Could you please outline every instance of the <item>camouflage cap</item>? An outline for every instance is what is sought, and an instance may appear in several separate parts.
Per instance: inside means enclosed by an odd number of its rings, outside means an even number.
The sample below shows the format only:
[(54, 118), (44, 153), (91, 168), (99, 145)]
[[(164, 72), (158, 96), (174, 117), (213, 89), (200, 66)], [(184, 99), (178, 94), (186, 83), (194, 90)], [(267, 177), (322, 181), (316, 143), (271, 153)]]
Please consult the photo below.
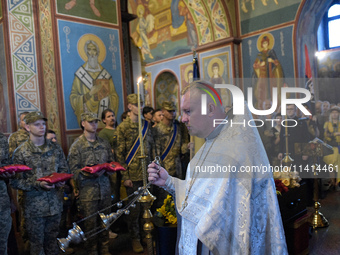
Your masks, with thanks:
[(81, 116), (81, 121), (93, 121), (95, 120), (100, 121), (100, 120), (97, 115), (97, 114), (90, 112), (85, 112), (87, 113), (82, 113)]
[(164, 109), (170, 111), (176, 111), (176, 108), (173, 102), (168, 101), (164, 101), (162, 104), (162, 109)]
[[(129, 94), (127, 97), (127, 99), (128, 103), (133, 104), (138, 104), (138, 95), (136, 94)], [(143, 103), (141, 95), (140, 96), (140, 100), (141, 104)]]
[(43, 112), (37, 111), (33, 111), (35, 112), (31, 112), (25, 115), (24, 119), (23, 119), (26, 124), (34, 123), (36, 121), (42, 119), (45, 121), (47, 121), (47, 120), (42, 113)]

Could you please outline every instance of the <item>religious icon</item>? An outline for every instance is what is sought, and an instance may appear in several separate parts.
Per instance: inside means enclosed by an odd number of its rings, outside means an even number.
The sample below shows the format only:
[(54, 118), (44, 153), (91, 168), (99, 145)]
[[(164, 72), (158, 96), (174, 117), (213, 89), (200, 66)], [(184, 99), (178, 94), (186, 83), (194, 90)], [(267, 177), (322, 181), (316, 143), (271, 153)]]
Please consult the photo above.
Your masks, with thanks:
[[(222, 60), (218, 57), (213, 57), (210, 61), (207, 68), (210, 79), (209, 81), (214, 85), (217, 84), (226, 84), (225, 80), (223, 79), (224, 73), (224, 65)], [(230, 91), (225, 89), (217, 89), (221, 91), (220, 92), (223, 106), (226, 107), (231, 107), (232, 105), (232, 101)]]
[(182, 89), (192, 82), (193, 82), (193, 63), (191, 62), (188, 63), (180, 65), (181, 79), (181, 89)]
[(272, 98), (272, 91), (273, 87), (276, 87), (278, 92), (278, 105), (282, 104), (281, 103), (281, 89), (284, 84), (283, 78), (284, 74), (280, 63), (273, 48), (275, 41), (273, 35), (269, 33), (265, 33), (260, 36), (257, 41), (257, 47), (259, 51), (253, 65), (253, 86), (255, 89), (254, 94), (255, 104), (257, 109), (262, 109), (263, 102), (267, 99)]
[(83, 112), (90, 112), (97, 113), (99, 118), (100, 118), (103, 111), (108, 108), (112, 109), (117, 115), (119, 100), (111, 75), (101, 64), (105, 58), (106, 54), (106, 49), (104, 44), (100, 38), (93, 34), (85, 34), (78, 40), (78, 53), (85, 63), (76, 70), (71, 92), (70, 97), (70, 102), (79, 123), (80, 123), (80, 117)]
[(225, 82), (222, 76), (224, 72), (224, 66), (222, 60), (219, 58), (216, 57), (212, 59), (211, 60), (208, 65), (208, 73), (210, 78), (210, 82), (213, 84), (225, 84)]
[(145, 59), (145, 54), (148, 54), (150, 59), (153, 59), (151, 52), (147, 35), (147, 33), (151, 32), (154, 28), (154, 18), (152, 14), (148, 14), (146, 18), (144, 18), (145, 8), (144, 6), (140, 4), (137, 8), (138, 24), (136, 30), (139, 34), (140, 36), (141, 42), (138, 42), (138, 45), (141, 49), (142, 57), (144, 61)]

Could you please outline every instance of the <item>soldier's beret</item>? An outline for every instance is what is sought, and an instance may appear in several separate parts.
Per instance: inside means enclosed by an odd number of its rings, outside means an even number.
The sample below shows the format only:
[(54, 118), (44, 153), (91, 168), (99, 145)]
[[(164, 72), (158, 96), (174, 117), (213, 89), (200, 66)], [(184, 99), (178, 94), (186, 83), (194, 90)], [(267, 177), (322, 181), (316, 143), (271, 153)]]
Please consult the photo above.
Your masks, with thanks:
[[(127, 99), (128, 103), (133, 104), (138, 104), (138, 95), (136, 94), (129, 94), (127, 97)], [(141, 104), (143, 103), (142, 98), (140, 95), (140, 100)]]
[(174, 103), (169, 101), (164, 101), (162, 104), (162, 109), (164, 109), (170, 111), (175, 111), (176, 109)]
[(33, 123), (38, 120), (43, 119), (44, 121), (48, 121), (47, 120), (42, 113), (43, 112), (37, 111), (33, 111), (35, 112), (31, 112), (26, 115), (23, 120), (27, 124)]
[(87, 113), (82, 113), (81, 116), (81, 121), (93, 121), (95, 120), (100, 121), (100, 120), (97, 115), (97, 114), (90, 112), (85, 112)]

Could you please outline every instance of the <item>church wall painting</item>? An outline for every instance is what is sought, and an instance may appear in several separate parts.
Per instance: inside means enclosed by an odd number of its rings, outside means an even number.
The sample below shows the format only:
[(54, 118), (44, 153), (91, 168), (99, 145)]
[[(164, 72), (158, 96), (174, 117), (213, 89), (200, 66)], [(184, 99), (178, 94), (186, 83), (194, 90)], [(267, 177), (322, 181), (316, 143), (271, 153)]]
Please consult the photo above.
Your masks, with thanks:
[(37, 53), (34, 21), (32, 1), (28, 0), (14, 1), (8, 0), (7, 3), (9, 38), (10, 42), (9, 46), (11, 62), (14, 98), (15, 102), (16, 116), (12, 116), (12, 118), (16, 118), (21, 112), (28, 111), (34, 111), (41, 110), (41, 105), (39, 87), (39, 79), (38, 81), (39, 72), (36, 53)]
[(198, 46), (204, 45), (230, 37), (230, 25), (228, 21), (228, 17), (221, 0), (200, 0), (196, 1), (182, 0), (174, 0), (170, 1), (164, 0), (153, 0), (149, 1), (129, 0), (129, 13), (135, 14), (138, 18), (130, 22), (130, 31), (132, 40), (141, 50), (143, 60), (147, 63), (158, 61), (190, 52)]
[(116, 25), (119, 24), (117, 10), (117, 0), (55, 0), (57, 13), (63, 15), (72, 16), (80, 18), (92, 20), (99, 21)]
[[(201, 78), (214, 84), (228, 84), (232, 83), (233, 78), (232, 73), (231, 46), (226, 46), (228, 47), (224, 47), (203, 52), (199, 54), (200, 65), (201, 73)], [(230, 106), (230, 92), (227, 90), (221, 90), (222, 104), (225, 106)]]
[(317, 62), (317, 75), (318, 79), (313, 79), (318, 86), (319, 90), (319, 97), (316, 99), (323, 101), (328, 101), (331, 103), (337, 104), (340, 103), (340, 97), (339, 99), (340, 91), (340, 49), (333, 49), (332, 50), (320, 51), (318, 55)]
[(181, 77), (181, 66), (183, 63), (187, 63), (192, 66), (192, 59), (193, 61), (192, 53), (191, 53), (184, 56), (169, 60), (169, 61), (152, 64), (147, 65), (145, 68), (146, 72), (150, 73), (151, 75), (150, 82), (151, 80), (152, 90), (151, 88), (152, 93), (151, 95), (153, 107), (156, 107), (154, 103), (158, 101), (155, 98), (155, 93), (156, 79), (161, 73), (166, 71), (172, 73), (180, 83), (179, 85), (178, 83), (178, 89), (180, 92), (182, 88), (187, 84), (182, 82), (183, 81)]
[(51, 7), (51, 1), (39, 0), (39, 19), (40, 27), (39, 25), (40, 43), (41, 61), (43, 72), (44, 100), (45, 116), (48, 120), (48, 129), (56, 131), (57, 140), (64, 144), (63, 135), (62, 137), (63, 132), (61, 129), (61, 125), (59, 116), (59, 112), (60, 98), (56, 97), (51, 97), (51, 95), (57, 95), (59, 85), (57, 81), (55, 64), (56, 54), (54, 49), (55, 43), (55, 37), (53, 33), (53, 29)]
[(160, 73), (158, 77), (156, 77), (154, 92), (155, 96), (155, 109), (157, 108), (161, 108), (162, 104), (164, 101), (168, 101), (173, 102), (176, 108), (177, 112), (177, 115), (180, 111), (179, 100), (180, 91), (179, 90), (179, 86), (177, 78), (173, 73), (168, 71), (163, 71), (165, 72)]
[(241, 34), (246, 34), (277, 25), (294, 20), (301, 2), (301, 0), (239, 0), (239, 6), (240, 24)]
[[(140, 1), (130, 0), (129, 3), (129, 12), (137, 15), (137, 19), (130, 22), (130, 33), (133, 41), (141, 50), (143, 60), (147, 63), (150, 63), (185, 53), (190, 52), (192, 48), (197, 46), (197, 38), (196, 31), (191, 22), (191, 15), (183, 1), (176, 0), (172, 1), (161, 1), (155, 0), (142, 3)], [(180, 2), (181, 8), (177, 7)]]
[[(62, 83), (66, 129), (69, 130), (79, 130), (80, 114), (85, 111), (91, 111), (97, 113), (101, 118), (101, 111), (109, 107), (115, 111), (116, 116), (120, 116), (124, 110), (121, 63), (119, 30), (105, 27), (89, 25), (61, 20), (58, 20), (59, 49), (60, 53), (60, 61), (62, 76)], [(98, 57), (95, 56), (99, 48), (99, 53)]]
[(0, 61), (0, 121), (1, 119), (0, 126), (0, 132), (7, 133), (11, 132), (10, 111), (9, 103), (8, 98), (9, 98), (8, 94), (8, 90), (7, 71), (5, 51), (4, 38), (3, 24), (0, 24), (0, 59), (3, 61)]
[(292, 36), (293, 26), (290, 26), (269, 31), (243, 39), (242, 48), (242, 54), (243, 82), (245, 94), (247, 98), (247, 87), (253, 87), (254, 106), (258, 109), (262, 109), (263, 100), (272, 98), (272, 88), (277, 87), (280, 93), (280, 87), (294, 87), (296, 86), (294, 78), (295, 77), (293, 57), (293, 43)]
[(152, 77), (151, 73), (146, 73), (146, 77), (144, 76), (145, 79), (143, 79), (144, 97), (144, 106), (153, 106), (152, 95)]
[(222, 53), (214, 55), (210, 55), (206, 57), (202, 56), (203, 68), (203, 79), (209, 81), (213, 84), (222, 84), (229, 83), (230, 78), (230, 74), (229, 65), (230, 59), (229, 52), (224, 52), (226, 53)]
[(180, 75), (181, 85), (182, 89), (186, 87), (189, 83), (193, 81), (193, 63), (191, 60), (191, 62), (183, 64), (180, 65)]

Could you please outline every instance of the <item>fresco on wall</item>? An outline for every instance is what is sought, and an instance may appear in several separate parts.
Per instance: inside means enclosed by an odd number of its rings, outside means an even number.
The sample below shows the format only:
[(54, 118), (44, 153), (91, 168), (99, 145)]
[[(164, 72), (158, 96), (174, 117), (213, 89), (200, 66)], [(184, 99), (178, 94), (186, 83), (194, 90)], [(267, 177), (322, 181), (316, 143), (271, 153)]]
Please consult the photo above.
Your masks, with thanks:
[(147, 106), (152, 106), (152, 96), (151, 79), (152, 81), (151, 73), (146, 73), (146, 74), (143, 79), (144, 93), (144, 105)]
[(278, 88), (278, 92), (279, 96), (278, 104), (280, 105), (281, 101), (280, 91), (283, 86), (283, 80), (284, 76), (282, 67), (280, 62), (273, 47), (275, 42), (273, 35), (270, 33), (265, 33), (260, 35), (257, 40), (257, 47), (258, 53), (255, 60), (253, 64), (253, 83), (255, 102), (254, 102), (257, 107), (257, 109), (261, 109), (266, 99), (271, 97), (273, 87)]
[(245, 34), (256, 31), (266, 28), (284, 23), (289, 21), (293, 21), (297, 12), (299, 6), (302, 0), (239, 0), (239, 8), (241, 29), (241, 33)]
[(180, 69), (181, 87), (182, 89), (186, 87), (188, 85), (193, 81), (193, 64), (191, 61), (190, 63), (182, 64), (180, 65)]
[(41, 71), (37, 62), (37, 48), (35, 35), (36, 31), (34, 20), (33, 5), (32, 1), (28, 0), (20, 1), (13, 1), (7, 0), (8, 24), (8, 32), (10, 40), (9, 46), (10, 48), (10, 53), (14, 98), (15, 102), (16, 116), (25, 111), (36, 111), (41, 110), (41, 98), (39, 88), (39, 72)]
[(134, 42), (141, 50), (143, 60), (148, 63), (156, 60), (160, 60), (168, 57), (188, 52), (197, 46), (197, 38), (193, 20), (189, 11), (183, 1), (174, 0), (176, 1), (158, 1), (154, 0), (149, 2), (143, 2), (145, 3), (129, 0), (129, 11), (137, 15), (137, 19), (130, 22), (130, 30)]
[(78, 17), (81, 18), (95, 20), (114, 24), (118, 24), (117, 8), (117, 4), (116, 0), (56, 0), (57, 13), (60, 14)]
[(0, 121), (0, 132), (7, 133), (7, 132), (11, 132), (10, 117), (10, 110), (8, 98), (7, 73), (6, 69), (5, 52), (4, 38), (3, 29), (3, 24), (0, 24), (0, 59), (4, 60), (0, 62)]
[[(231, 50), (230, 46), (225, 47), (204, 52), (200, 53), (199, 57), (201, 64), (200, 70), (201, 78), (210, 82), (215, 85), (216, 84), (229, 84), (232, 82), (232, 78), (231, 73), (232, 75), (231, 60), (230, 56), (231, 54)], [(231, 96), (229, 91), (225, 89), (220, 89), (221, 96), (222, 100), (223, 107), (231, 106)]]
[(163, 102), (166, 101), (170, 101), (174, 103), (176, 107), (177, 113), (179, 112), (179, 101), (178, 103), (179, 91), (178, 83), (177, 79), (172, 73), (165, 71), (158, 76), (155, 82), (155, 89), (154, 87), (155, 93), (155, 109), (160, 108), (161, 108)]
[(143, 60), (148, 63), (190, 52), (198, 46), (224, 39), (230, 36), (230, 30), (225, 10), (221, 0), (209, 1), (167, 0), (155, 0), (145, 1), (129, 0), (129, 13), (137, 14), (137, 19), (130, 22), (130, 30), (131, 36), (134, 42), (141, 50)]
[(340, 50), (334, 50), (322, 51), (318, 53), (317, 63), (318, 65), (318, 77), (317, 81), (319, 90), (319, 100), (325, 101), (325, 100), (335, 104), (340, 103), (340, 97), (339, 99), (340, 92), (340, 88), (339, 84), (340, 78)]
[[(145, 71), (152, 74), (150, 77), (153, 95), (152, 93), (152, 102), (156, 102), (157, 99), (155, 97), (156, 90), (155, 88), (156, 80), (162, 72), (170, 72), (178, 79), (179, 85), (178, 83), (178, 88), (179, 92), (188, 84), (185, 80), (185, 76), (188, 77), (190, 76), (189, 72), (190, 68), (192, 71), (192, 65), (193, 57), (192, 53), (190, 53), (185, 56), (180, 57), (178, 58), (174, 58), (167, 61), (166, 64), (162, 64), (156, 63), (148, 65), (145, 67)], [(187, 73), (187, 75), (184, 74)], [(185, 63), (187, 64), (182, 64)]]
[[(295, 78), (294, 71), (292, 39), (292, 26), (276, 30), (274, 30), (251, 37), (245, 38), (242, 44), (242, 54), (243, 76), (250, 79), (244, 79), (244, 90), (245, 92), (247, 87), (253, 87), (254, 106), (258, 109), (262, 109), (263, 102), (267, 99), (272, 99), (271, 92), (273, 87), (282, 88), (280, 87), (287, 86), (292, 87), (296, 86), (292, 78)], [(280, 106), (280, 89), (278, 89), (279, 95), (278, 103)]]
[[(119, 31), (115, 29), (111, 29), (98, 26), (94, 26), (60, 20), (58, 20), (59, 43), (62, 74), (63, 91), (66, 121), (67, 130), (79, 129), (80, 115), (84, 112), (95, 112), (100, 117), (103, 110), (110, 107), (115, 113), (119, 117), (123, 110), (123, 97), (122, 78), (121, 61), (119, 41)], [(98, 126), (102, 127), (102, 123)]]

